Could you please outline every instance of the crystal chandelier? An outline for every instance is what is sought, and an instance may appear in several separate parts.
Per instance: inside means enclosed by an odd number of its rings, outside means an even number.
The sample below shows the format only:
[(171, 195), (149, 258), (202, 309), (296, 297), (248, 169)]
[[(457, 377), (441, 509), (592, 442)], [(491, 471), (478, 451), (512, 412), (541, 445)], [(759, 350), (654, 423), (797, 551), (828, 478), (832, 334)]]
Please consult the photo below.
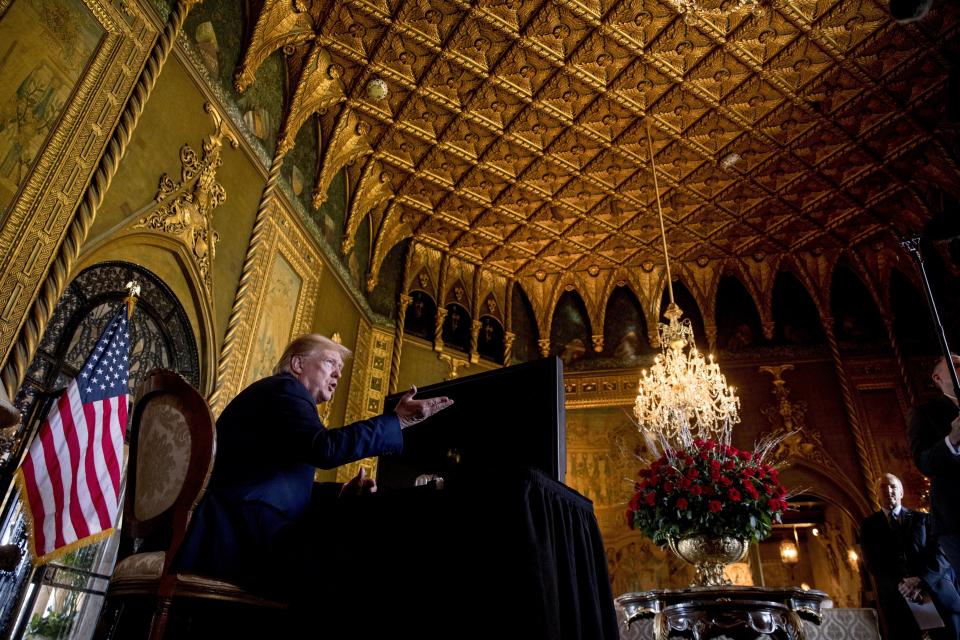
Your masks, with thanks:
[(716, 440), (729, 444), (732, 426), (739, 422), (739, 399), (710, 355), (707, 360), (696, 347), (690, 319), (682, 318), (682, 311), (674, 300), (666, 237), (649, 126), (647, 122), (647, 134), (666, 268), (667, 283), (670, 303), (665, 313), (668, 323), (659, 323), (658, 330), (661, 350), (650, 369), (642, 371), (634, 411), (639, 427), (649, 436), (654, 436), (661, 446), (672, 448), (690, 446), (695, 438)]

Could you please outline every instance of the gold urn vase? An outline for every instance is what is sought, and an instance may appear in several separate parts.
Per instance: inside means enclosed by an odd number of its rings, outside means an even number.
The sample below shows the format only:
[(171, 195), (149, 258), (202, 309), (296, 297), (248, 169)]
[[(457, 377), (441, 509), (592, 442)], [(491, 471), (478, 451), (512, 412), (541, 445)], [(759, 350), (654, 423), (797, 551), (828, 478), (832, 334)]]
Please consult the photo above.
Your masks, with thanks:
[(697, 570), (692, 587), (714, 587), (732, 584), (724, 575), (725, 565), (743, 561), (749, 548), (749, 541), (732, 537), (716, 537), (705, 535), (692, 535), (680, 538), (668, 540), (669, 547), (678, 557), (695, 566)]

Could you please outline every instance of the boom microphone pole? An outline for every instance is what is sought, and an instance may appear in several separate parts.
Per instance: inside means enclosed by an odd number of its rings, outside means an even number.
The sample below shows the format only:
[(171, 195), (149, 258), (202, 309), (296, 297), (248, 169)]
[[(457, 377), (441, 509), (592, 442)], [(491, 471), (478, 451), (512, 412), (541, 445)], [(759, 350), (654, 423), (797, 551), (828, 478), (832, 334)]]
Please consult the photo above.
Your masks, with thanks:
[(960, 382), (952, 356), (943, 325), (940, 318), (934, 296), (927, 275), (923, 258), (919, 247), (920, 237), (914, 236), (900, 242), (901, 247), (907, 250), (917, 263), (935, 332), (939, 341), (942, 352), (945, 359), (953, 387), (955, 398), (960, 398)]

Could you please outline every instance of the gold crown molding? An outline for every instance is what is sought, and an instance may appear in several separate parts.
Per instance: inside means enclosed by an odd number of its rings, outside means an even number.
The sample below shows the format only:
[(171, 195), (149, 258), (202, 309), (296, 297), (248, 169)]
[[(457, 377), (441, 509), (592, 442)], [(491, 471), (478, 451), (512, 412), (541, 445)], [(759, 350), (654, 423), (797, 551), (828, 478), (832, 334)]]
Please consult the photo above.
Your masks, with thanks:
[(196, 264), (208, 293), (212, 295), (212, 264), (215, 257), (219, 234), (213, 227), (214, 211), (226, 198), (226, 193), (221, 184), (216, 181), (216, 172), (222, 163), (221, 152), (224, 136), (235, 150), (239, 145), (235, 136), (224, 127), (223, 119), (210, 103), (204, 103), (204, 109), (212, 118), (216, 131), (202, 141), (202, 156), (198, 157), (195, 151), (187, 144), (180, 149), (181, 172), (180, 183), (175, 183), (165, 172), (160, 179), (160, 186), (155, 198), (156, 206), (134, 223), (133, 228), (143, 228), (154, 229), (173, 236), (188, 247), (191, 258)]
[(297, 46), (314, 38), (314, 24), (311, 14), (304, 8), (302, 0), (266, 0), (261, 10), (235, 79), (235, 86), (238, 92), (243, 92), (253, 83), (257, 71), (263, 62), (278, 49)]
[(347, 256), (353, 248), (356, 233), (364, 217), (373, 209), (395, 195), (390, 184), (393, 175), (390, 169), (382, 165), (373, 155), (364, 166), (356, 189), (350, 202), (341, 251)]
[(322, 138), (328, 141), (321, 150), (321, 158), (312, 198), (313, 207), (317, 209), (323, 205), (326, 200), (330, 183), (337, 172), (345, 166), (353, 163), (364, 156), (374, 152), (366, 136), (370, 129), (367, 123), (359, 119), (349, 104), (345, 104), (331, 132)]
[[(98, 0), (87, 5), (97, 7), (96, 15), (112, 19), (102, 24), (108, 32), (81, 81), (18, 200), (0, 232), (0, 246), (9, 247), (3, 261), (7, 265), (0, 277), (0, 295), (7, 301), (0, 317), (0, 343), (5, 363), (2, 374), (5, 390), (12, 396), (21, 383), (39, 341), (68, 280), (104, 194), (110, 184), (160, 72), (193, 2), (178, 1), (160, 34), (138, 4), (128, 5), (126, 17), (120, 16), (111, 4)], [(26, 226), (36, 231), (26, 234)]]
[(339, 78), (342, 73), (337, 65), (333, 64), (329, 53), (315, 42), (311, 47), (295, 87), (289, 108), (286, 114), (277, 146), (277, 155), (284, 155), (293, 148), (297, 134), (308, 117), (314, 113), (319, 113), (346, 99), (343, 85)]

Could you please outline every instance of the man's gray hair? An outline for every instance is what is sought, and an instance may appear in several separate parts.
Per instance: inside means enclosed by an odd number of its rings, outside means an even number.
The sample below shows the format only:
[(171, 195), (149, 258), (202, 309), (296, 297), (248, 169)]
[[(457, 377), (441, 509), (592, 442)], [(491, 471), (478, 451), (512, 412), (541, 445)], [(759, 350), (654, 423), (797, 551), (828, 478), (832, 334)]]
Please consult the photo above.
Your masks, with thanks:
[(291, 371), (291, 361), (294, 356), (306, 356), (320, 350), (331, 351), (339, 354), (344, 360), (352, 356), (351, 350), (344, 346), (320, 334), (305, 334), (294, 339), (285, 349), (274, 370), (274, 375)]

